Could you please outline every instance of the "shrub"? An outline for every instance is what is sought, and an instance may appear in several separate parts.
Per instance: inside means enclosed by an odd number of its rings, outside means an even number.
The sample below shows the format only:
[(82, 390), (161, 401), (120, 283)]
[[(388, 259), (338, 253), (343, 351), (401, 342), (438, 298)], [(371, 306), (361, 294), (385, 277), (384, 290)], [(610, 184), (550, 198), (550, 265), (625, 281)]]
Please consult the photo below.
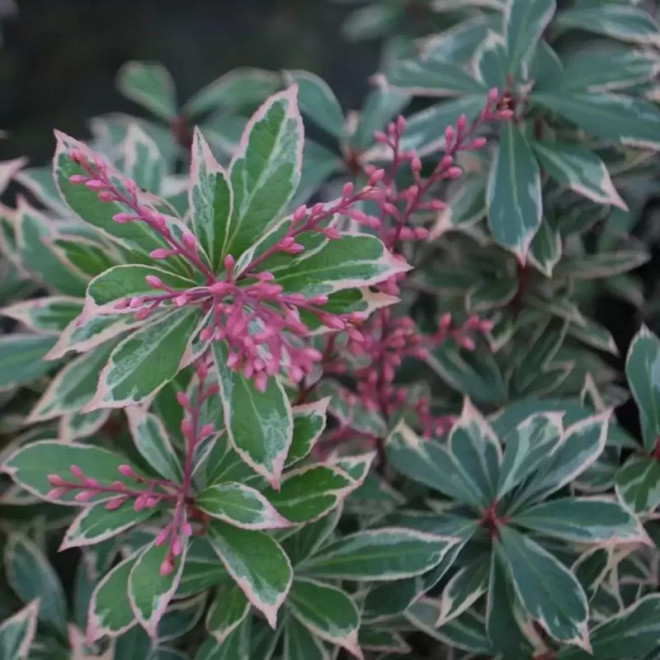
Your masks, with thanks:
[[(0, 340), (0, 378), (4, 409), (1, 492), (4, 563), (0, 656), (315, 660), (343, 655), (382, 658), (410, 652), (414, 657), (655, 658), (660, 651), (660, 596), (657, 589), (660, 491), (660, 340), (643, 326), (627, 351), (626, 378), (639, 412), (640, 441), (617, 422), (612, 410), (629, 398), (609, 358), (619, 350), (608, 330), (593, 319), (596, 296), (616, 296), (639, 308), (643, 305), (642, 285), (631, 271), (650, 258), (645, 244), (632, 236), (660, 135), (655, 76), (660, 30), (647, 13), (626, 3), (588, 2), (555, 13), (555, 0), (418, 3), (450, 28), (420, 40), (393, 43), (361, 111), (347, 115), (326, 83), (310, 72), (241, 69), (220, 77), (179, 108), (168, 71), (156, 63), (130, 62), (119, 71), (119, 91), (151, 112), (149, 120), (115, 114), (92, 119), (89, 145), (58, 132), (52, 172), (11, 160), (0, 169), (2, 187), (13, 179), (26, 192), (0, 213), (4, 315), (15, 324)], [(353, 36), (395, 23), (398, 4), (382, 2), (360, 8), (349, 23)], [(576, 29), (607, 39), (570, 39)], [(54, 551), (53, 541), (72, 559), (67, 566)]]

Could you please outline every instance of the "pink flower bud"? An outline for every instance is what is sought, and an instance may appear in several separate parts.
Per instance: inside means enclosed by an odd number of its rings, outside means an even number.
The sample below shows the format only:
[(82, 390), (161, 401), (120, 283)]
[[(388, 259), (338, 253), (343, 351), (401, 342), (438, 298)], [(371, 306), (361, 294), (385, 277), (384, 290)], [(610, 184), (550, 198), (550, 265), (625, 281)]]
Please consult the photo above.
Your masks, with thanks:
[(159, 532), (155, 540), (155, 545), (158, 547), (162, 546), (166, 541), (168, 537), (169, 531), (169, 526), (167, 526)]
[(232, 278), (235, 265), (235, 258), (230, 254), (225, 257), (224, 261), (224, 265), (228, 275), (228, 278)]
[(181, 529), (184, 535), (187, 536), (192, 536), (193, 532), (193, 529), (190, 523), (186, 522), (182, 525)]
[(383, 144), (388, 142), (388, 137), (384, 132), (380, 131), (376, 131), (374, 135), (375, 140), (378, 144), (379, 143)]
[(80, 492), (76, 494), (74, 499), (79, 502), (85, 502), (91, 500), (97, 493), (94, 491), (85, 490)]
[(84, 477), (84, 473), (82, 469), (79, 466), (75, 465), (70, 465), (70, 470), (73, 475), (78, 478), (82, 478)]
[(448, 169), (445, 176), (450, 179), (456, 179), (462, 176), (462, 169), (459, 167), (453, 166)]
[(154, 249), (150, 254), (151, 258), (158, 260), (167, 258), (173, 254), (173, 251), (162, 248)]
[(180, 538), (179, 539), (178, 537), (173, 540), (172, 545), (172, 553), (176, 556), (180, 556), (182, 553), (183, 547), (182, 549), (182, 544)]
[(130, 222), (136, 219), (134, 215), (130, 213), (122, 212), (123, 213), (118, 213), (113, 216), (113, 220), (118, 223), (122, 224)]
[(303, 219), (306, 215), (308, 211), (307, 206), (303, 205), (301, 205), (295, 210), (293, 214), (292, 219), (294, 222), (298, 222)]
[(74, 184), (83, 184), (87, 181), (88, 177), (86, 175), (78, 174), (74, 174), (69, 176), (69, 181)]
[(354, 186), (352, 182), (348, 182), (343, 186), (342, 193), (342, 198), (346, 199), (351, 197), (353, 194), (354, 190)]
[(110, 191), (106, 190), (100, 192), (97, 196), (100, 201), (105, 202), (112, 202), (116, 200), (116, 196)]
[(461, 114), (458, 119), (457, 122), (457, 128), (459, 133), (462, 133), (465, 129), (467, 125), (467, 117), (465, 114)]
[(102, 180), (96, 179), (92, 179), (85, 182), (86, 187), (92, 190), (104, 190), (107, 186)]
[(497, 117), (501, 120), (509, 120), (513, 118), (514, 116), (514, 111), (509, 109), (504, 109), (506, 110), (502, 110), (497, 113)]
[(56, 474), (50, 474), (47, 478), (49, 483), (53, 486), (63, 486), (67, 483), (66, 482), (62, 477)]
[(104, 508), (109, 511), (117, 510), (125, 503), (126, 499), (123, 495), (112, 499), (107, 502)]
[(498, 99), (499, 95), (499, 89), (496, 87), (494, 87), (490, 89), (488, 96), (488, 98), (491, 103), (496, 101)]
[(188, 304), (189, 300), (188, 296), (185, 292), (174, 298), (174, 302), (178, 307), (182, 307)]
[(144, 308), (139, 310), (134, 314), (134, 316), (135, 320), (140, 321), (146, 320), (150, 315), (152, 310), (151, 308), (147, 307)]
[(385, 174), (385, 169), (377, 169), (371, 173), (368, 183), (369, 186), (373, 186), (377, 184), (384, 178)]
[(176, 397), (177, 400), (180, 405), (185, 408), (188, 408), (190, 404), (189, 398), (185, 392), (177, 392)]
[(407, 122), (406, 121), (405, 116), (401, 115), (397, 118), (396, 125), (397, 129), (399, 133), (403, 133), (406, 127)]
[(148, 286), (155, 289), (161, 289), (165, 287), (162, 281), (158, 276), (152, 275), (148, 275), (144, 278)]
[(266, 372), (261, 372), (256, 375), (255, 380), (255, 386), (257, 390), (264, 393), (267, 387), (268, 379)]
[(173, 572), (174, 568), (174, 564), (171, 558), (167, 557), (162, 563), (160, 567), (160, 575), (165, 576), (169, 575)]
[(417, 154), (414, 154), (411, 160), (411, 168), (413, 172), (418, 173), (420, 172), (422, 168), (422, 164), (421, 160)]
[(118, 470), (120, 473), (122, 475), (129, 478), (133, 478), (137, 476), (134, 470), (131, 466), (126, 464), (123, 464), (118, 467)]
[(445, 132), (445, 139), (447, 143), (451, 143), (454, 140), (456, 132), (453, 126), (452, 127), (451, 125), (446, 127)]
[(196, 239), (194, 235), (189, 233), (185, 233), (183, 237), (183, 243), (189, 250), (197, 252), (197, 243)]

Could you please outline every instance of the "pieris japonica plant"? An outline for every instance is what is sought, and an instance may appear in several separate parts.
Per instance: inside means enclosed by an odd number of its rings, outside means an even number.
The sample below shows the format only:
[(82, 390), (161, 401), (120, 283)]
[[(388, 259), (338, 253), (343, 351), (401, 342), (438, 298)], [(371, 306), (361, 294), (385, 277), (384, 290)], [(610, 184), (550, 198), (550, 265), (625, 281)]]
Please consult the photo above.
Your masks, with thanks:
[[(643, 10), (606, 2), (597, 22), (559, 13), (557, 32), (581, 27), (638, 45), (616, 50), (608, 67), (574, 63), (581, 75), (598, 77), (576, 92), (576, 75), (551, 46), (554, 1), (481, 2), (418, 3), (425, 13), (456, 17), (449, 32), (424, 39), (420, 56), (388, 59), (360, 111), (346, 113), (326, 82), (309, 72), (241, 69), (224, 75), (180, 106), (170, 74), (157, 63), (128, 62), (117, 76), (120, 92), (149, 111), (149, 119), (114, 114), (93, 118), (88, 142), (57, 132), (52, 171), (13, 160), (0, 167), (0, 189), (14, 182), (17, 198), (0, 207), (1, 288), (6, 333), (1, 339), (0, 545), (4, 559), (0, 582), (0, 658), (218, 659), (439, 658), (581, 659), (656, 658), (660, 652), (660, 527), (660, 384), (660, 340), (644, 326), (629, 348), (624, 377), (602, 354), (618, 350), (608, 330), (589, 318), (595, 294), (610, 291), (641, 307), (641, 287), (627, 272), (648, 258), (645, 248), (628, 236), (658, 137), (660, 114), (651, 99), (660, 32)], [(615, 409), (630, 391), (639, 410), (640, 439), (617, 423)], [(459, 98), (420, 110), (416, 96)], [(614, 30), (610, 13), (633, 22)]]

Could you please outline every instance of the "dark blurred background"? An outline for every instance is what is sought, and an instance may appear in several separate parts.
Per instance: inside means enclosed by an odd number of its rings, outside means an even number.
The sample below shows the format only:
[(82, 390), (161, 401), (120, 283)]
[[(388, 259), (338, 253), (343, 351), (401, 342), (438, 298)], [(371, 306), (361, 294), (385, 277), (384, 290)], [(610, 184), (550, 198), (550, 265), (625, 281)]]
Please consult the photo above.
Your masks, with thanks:
[[(159, 60), (172, 72), (180, 101), (226, 71), (239, 66), (254, 66), (270, 69), (303, 68), (321, 75), (332, 87), (346, 108), (358, 107), (367, 88), (367, 79), (378, 67), (378, 44), (372, 42), (348, 43), (339, 37), (339, 27), (351, 7), (321, 0), (14, 0), (17, 12), (2, 22), (3, 43), (0, 49), (0, 128), (11, 133), (9, 139), (0, 141), (0, 161), (26, 154), (33, 165), (44, 164), (53, 153), (53, 127), (83, 139), (87, 134), (86, 120), (97, 114), (114, 111), (143, 112), (118, 94), (113, 83), (118, 68), (129, 59)], [(0, 0), (0, 13), (10, 4), (8, 0)]]

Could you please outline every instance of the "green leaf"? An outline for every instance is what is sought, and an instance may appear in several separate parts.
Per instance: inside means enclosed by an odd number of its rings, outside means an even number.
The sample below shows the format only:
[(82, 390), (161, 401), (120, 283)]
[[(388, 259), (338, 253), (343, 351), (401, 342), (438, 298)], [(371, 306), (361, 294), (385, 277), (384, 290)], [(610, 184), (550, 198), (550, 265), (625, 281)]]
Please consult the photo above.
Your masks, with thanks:
[(618, 143), (640, 148), (656, 150), (660, 148), (660, 112), (655, 105), (648, 101), (609, 93), (594, 94), (574, 91), (555, 94), (538, 93), (530, 95), (530, 100), (583, 129), (589, 134), (609, 142)]
[(328, 660), (328, 654), (321, 640), (310, 632), (308, 628), (301, 623), (294, 617), (289, 617), (284, 628), (284, 656), (289, 660)]
[[(207, 594), (202, 593), (193, 598), (182, 600), (178, 600), (170, 605), (167, 610), (160, 623), (158, 630), (158, 640), (160, 644), (166, 641), (172, 641), (182, 636), (194, 628), (201, 619), (206, 606)], [(176, 655), (174, 660), (187, 660), (187, 658)], [(168, 654), (165, 659), (169, 660), (170, 649), (167, 649)], [(162, 652), (163, 648), (162, 646), (158, 649)]]
[(123, 95), (146, 108), (165, 121), (170, 121), (175, 118), (177, 111), (174, 83), (166, 68), (158, 63), (135, 61), (125, 63), (117, 74), (117, 86)]
[(601, 52), (580, 52), (567, 61), (565, 70), (561, 78), (561, 89), (579, 92), (585, 90), (593, 93), (597, 92), (621, 90), (652, 79), (658, 69), (658, 63), (656, 58), (648, 54), (629, 49), (612, 49)]
[(194, 95), (184, 106), (185, 113), (189, 116), (197, 116), (221, 108), (231, 110), (236, 110), (258, 104), (267, 96), (276, 92), (281, 84), (280, 76), (276, 73), (255, 68), (244, 67), (235, 69), (219, 77)]
[(480, 599), (483, 594), (487, 592), (489, 582), (490, 566), (483, 556), (479, 556), (475, 561), (460, 569), (447, 583), (443, 590), (440, 605), (440, 615), (436, 627), (440, 627), (449, 621), (458, 617)]
[(214, 521), (210, 528), (212, 546), (228, 572), (253, 606), (265, 616), (271, 628), (275, 629), (278, 610), (286, 599), (291, 586), (293, 573), (290, 561), (278, 543), (264, 532), (240, 529), (219, 521)]
[(582, 543), (649, 543), (648, 537), (640, 523), (632, 513), (615, 501), (602, 498), (560, 498), (537, 504), (515, 514), (510, 521), (515, 524), (554, 537), (571, 542)]
[(611, 411), (607, 410), (603, 413), (583, 419), (565, 429), (563, 436), (553, 452), (542, 461), (540, 467), (534, 475), (523, 487), (516, 496), (516, 508), (522, 506), (523, 502), (537, 501), (546, 497), (574, 480), (597, 460), (604, 448), (607, 440), (608, 424)]
[[(126, 459), (119, 455), (95, 446), (46, 440), (31, 443), (18, 449), (6, 459), (2, 466), (2, 470), (29, 492), (43, 499), (62, 504), (80, 504), (74, 501), (75, 492), (63, 494), (59, 497), (48, 497), (48, 493), (53, 489), (47, 477), (52, 474), (57, 475), (67, 480), (72, 479), (70, 468), (74, 465), (78, 466), (86, 476), (95, 479), (100, 483), (110, 485), (117, 480), (134, 486), (134, 482), (122, 476), (118, 469), (120, 465), (129, 463)], [(107, 499), (107, 493), (101, 496)]]
[(107, 502), (100, 502), (83, 509), (81, 513), (75, 518), (65, 533), (60, 550), (64, 550), (72, 548), (91, 545), (105, 541), (138, 524), (145, 521), (156, 514), (157, 510), (152, 508), (136, 511), (130, 502), (124, 503), (121, 507), (111, 510), (106, 509)]
[(248, 615), (250, 611), (250, 604), (241, 590), (233, 581), (227, 580), (218, 585), (206, 619), (206, 627), (209, 632), (219, 644), (223, 643)]
[(629, 385), (638, 408), (645, 449), (650, 452), (656, 448), (660, 434), (660, 339), (644, 325), (632, 340), (626, 359), (626, 375)]
[(147, 323), (117, 345), (113, 351), (106, 366), (100, 374), (98, 387), (93, 399), (85, 408), (85, 413), (101, 408), (117, 408), (142, 402), (149, 396), (157, 392), (179, 372), (186, 347), (192, 334), (200, 319), (200, 310), (192, 307), (185, 307), (169, 313), (160, 319)]
[(276, 377), (269, 378), (265, 391), (261, 392), (257, 389), (253, 381), (227, 367), (227, 347), (222, 343), (216, 342), (213, 347), (216, 366), (218, 370), (222, 401), (227, 432), (232, 446), (242, 459), (258, 473), (265, 477), (274, 487), (278, 487), (286, 458), (292, 441), (293, 431), (293, 418), (290, 403), (282, 385)]
[(486, 610), (486, 626), (489, 640), (493, 646), (493, 650), (502, 653), (504, 658), (527, 658), (533, 655), (534, 648), (530, 641), (523, 632), (520, 624), (522, 617), (519, 604), (514, 593), (513, 585), (506, 572), (506, 567), (497, 552), (491, 552), (490, 573)]
[(446, 197), (447, 201), (447, 208), (438, 213), (436, 220), (430, 231), (430, 238), (436, 238), (448, 231), (470, 227), (486, 216), (486, 178), (480, 173), (472, 175), (465, 175), (461, 180), (450, 187)]
[(184, 597), (197, 594), (226, 580), (228, 576), (224, 567), (220, 562), (208, 539), (201, 537), (192, 537), (189, 546), (186, 562), (177, 593), (177, 597)]
[(660, 27), (649, 13), (639, 8), (608, 3), (597, 7), (582, 7), (576, 6), (559, 14), (556, 21), (556, 28), (563, 31), (573, 29), (577, 29), (607, 36), (628, 42), (660, 46)]
[(27, 603), (39, 598), (39, 619), (59, 633), (66, 634), (67, 626), (67, 606), (64, 591), (57, 575), (47, 558), (35, 543), (21, 534), (13, 533), (8, 537), (4, 552), (4, 561), (7, 580), (12, 589), (22, 601)]
[(292, 534), (287, 536), (283, 542), (283, 546), (292, 563), (296, 566), (315, 552), (330, 536), (335, 529), (341, 516), (342, 510), (341, 505), (322, 518), (312, 523), (300, 527)]
[(317, 520), (336, 507), (352, 492), (361, 484), (362, 480), (356, 481), (340, 469), (327, 465), (307, 465), (287, 473), (283, 479), (279, 491), (270, 489), (264, 493), (268, 499), (285, 518), (295, 523), (311, 522)]
[(330, 399), (326, 397), (318, 401), (293, 407), (292, 411), (293, 417), (293, 436), (290, 448), (285, 463), (285, 467), (290, 467), (308, 456), (311, 452), (316, 442), (326, 427), (326, 413)]
[(55, 243), (58, 235), (52, 220), (32, 207), (25, 200), (19, 200), (16, 217), (16, 232), (17, 250), (21, 263), (26, 270), (32, 273), (48, 288), (69, 296), (78, 297), (83, 296), (87, 281), (87, 277), (70, 263), (64, 254)]
[(481, 507), (488, 507), (495, 497), (500, 466), (502, 459), (502, 451), (498, 439), (488, 423), (474, 406), (469, 399), (465, 397), (462, 414), (452, 428), (449, 440), (449, 449), (459, 467), (462, 478), (478, 499)]
[(508, 55), (509, 73), (516, 74), (521, 68), (525, 79), (537, 44), (556, 10), (556, 0), (509, 0), (505, 6), (505, 37)]
[(156, 141), (137, 123), (130, 123), (124, 139), (118, 147), (118, 151), (123, 159), (122, 172), (137, 184), (140, 189), (159, 193), (165, 174), (165, 161)]
[(591, 255), (587, 254), (565, 257), (554, 271), (557, 278), (587, 279), (594, 279), (607, 278), (636, 269), (651, 259), (649, 254), (644, 248), (638, 249), (630, 248), (612, 252), (603, 252)]
[(51, 336), (20, 334), (22, 333), (14, 333), (0, 337), (0, 389), (26, 384), (42, 376), (53, 369), (56, 365), (46, 360), (45, 356), (55, 344), (55, 338)]
[(404, 639), (399, 633), (388, 630), (364, 627), (360, 630), (359, 637), (360, 646), (365, 650), (381, 652), (382, 653), (407, 654), (411, 653), (411, 649)]
[(539, 622), (553, 639), (589, 649), (588, 610), (586, 597), (579, 583), (570, 571), (549, 553), (529, 538), (508, 527), (500, 527), (499, 532), (500, 543), (496, 544), (496, 552), (505, 565), (510, 578), (513, 582), (516, 594), (526, 611)]
[[(368, 286), (381, 282), (398, 273), (405, 272), (410, 269), (406, 262), (396, 258), (388, 251), (380, 240), (373, 236), (357, 234), (353, 235), (342, 235), (339, 239), (327, 240), (321, 249), (283, 268), (274, 270), (276, 283), (282, 286), (286, 292), (294, 292), (309, 296), (328, 294), (346, 289)], [(264, 269), (268, 270), (268, 259), (264, 264)]]
[(260, 530), (273, 529), (291, 526), (291, 522), (277, 511), (267, 498), (258, 491), (248, 486), (238, 483), (223, 483), (208, 487), (198, 495), (195, 501), (197, 507), (212, 517), (243, 529), (252, 530)]
[(128, 407), (126, 411), (134, 445), (147, 464), (154, 469), (157, 474), (174, 483), (180, 483), (183, 475), (183, 471), (181, 463), (168, 436), (168, 433), (160, 419), (155, 415), (140, 407)]
[(533, 142), (532, 146), (542, 168), (560, 184), (599, 204), (618, 206), (625, 210), (627, 207), (612, 183), (608, 170), (602, 160), (594, 153), (574, 144), (557, 142)]
[(443, 62), (423, 60), (407, 60), (395, 63), (387, 72), (387, 84), (396, 89), (401, 89), (415, 95), (438, 97), (469, 95), (483, 94), (484, 98), (488, 91), (486, 85), (472, 77), (457, 65), (449, 62)]
[(645, 457), (631, 457), (617, 473), (616, 478), (616, 490), (619, 497), (625, 505), (629, 507), (638, 514), (650, 514), (660, 505), (660, 461)]
[(41, 334), (48, 334), (59, 335), (69, 323), (77, 317), (82, 310), (82, 303), (79, 298), (63, 296), (52, 296), (22, 301), (0, 309), (0, 313), (21, 323), (31, 330)]
[(39, 601), (35, 600), (11, 617), (3, 621), (0, 627), (0, 657), (16, 660), (27, 660), (35, 636), (37, 624), (37, 618), (39, 611)]
[(374, 144), (374, 132), (382, 130), (391, 119), (398, 114), (409, 101), (409, 96), (398, 90), (382, 87), (378, 87), (369, 93), (358, 117), (356, 126), (349, 139), (351, 148), (359, 153), (366, 150)]
[(563, 434), (562, 423), (562, 415), (558, 413), (539, 413), (532, 415), (517, 425), (515, 429), (508, 433), (504, 438), (505, 449), (498, 480), (497, 496), (499, 500), (514, 489), (539, 468), (549, 455), (553, 453)]
[(516, 278), (498, 277), (497, 279), (491, 280), (485, 280), (470, 289), (466, 302), (467, 309), (472, 313), (481, 313), (505, 306), (515, 298), (519, 287)]
[[(151, 266), (130, 264), (114, 266), (91, 280), (87, 288), (83, 318), (87, 319), (93, 315), (112, 313), (118, 312), (117, 303), (135, 297), (149, 296), (154, 294), (154, 289), (147, 284), (146, 277), (151, 276), (156, 276), (167, 286), (177, 290), (186, 290), (195, 287), (194, 281), (173, 274), (159, 268)], [(132, 310), (124, 310), (126, 314)]]
[(231, 164), (230, 171), (231, 186), (234, 195), (232, 215), (224, 251), (237, 258), (259, 238), (280, 215), (294, 194), (300, 178), (303, 142), (303, 126), (296, 99), (297, 89), (294, 85), (286, 91), (271, 96), (250, 120), (245, 130), (240, 144)]
[(345, 130), (345, 119), (341, 106), (328, 84), (319, 77), (312, 73), (300, 70), (285, 71), (285, 76), (288, 82), (298, 86), (298, 101), (302, 114), (331, 135), (339, 139), (343, 137)]
[(78, 356), (60, 370), (42, 395), (28, 418), (31, 423), (47, 420), (69, 413), (77, 413), (92, 399), (96, 390), (99, 374), (108, 361), (109, 357), (117, 342), (113, 341), (97, 347), (88, 353)]
[(560, 651), (557, 656), (558, 660), (586, 660), (591, 657), (600, 660), (618, 660), (624, 657), (646, 658), (650, 659), (656, 656), (657, 647), (660, 636), (660, 594), (650, 594), (641, 598), (625, 609), (595, 626), (592, 631), (591, 639), (593, 655), (576, 649), (565, 649)]
[(221, 267), (229, 230), (233, 204), (233, 195), (228, 176), (224, 169), (215, 159), (200, 130), (195, 128), (191, 153), (189, 200), (193, 231), (210, 260), (213, 272), (218, 272)]
[(187, 538), (181, 538), (182, 552), (179, 556), (173, 557), (174, 567), (172, 571), (164, 575), (160, 572), (163, 563), (169, 556), (171, 551), (169, 542), (158, 545), (154, 542), (147, 546), (137, 559), (130, 572), (128, 582), (128, 594), (131, 608), (138, 621), (152, 638), (156, 637), (159, 624), (170, 602), (177, 590), (185, 562), (188, 545)]
[(487, 193), (489, 226), (496, 240), (504, 247), (510, 249), (524, 260), (530, 244), (541, 223), (542, 211), (541, 179), (539, 166), (525, 137), (513, 123), (506, 123), (502, 128), (499, 148), (491, 170)]
[(358, 640), (358, 630), (360, 623), (359, 611), (351, 598), (339, 588), (313, 580), (297, 577), (292, 586), (288, 601), (293, 615), (307, 628), (315, 635), (333, 644), (343, 647), (358, 658), (362, 657)]
[[(252, 617), (246, 617), (241, 623), (227, 638), (224, 642), (218, 644), (213, 637), (207, 637), (206, 641), (201, 646), (196, 656), (196, 660), (247, 660), (250, 656), (250, 649), (252, 638)], [(270, 655), (257, 657), (264, 657), (264, 660), (270, 660)]]
[(400, 423), (389, 436), (386, 445), (387, 457), (392, 466), (409, 478), (451, 498), (480, 509), (482, 505), (482, 498), (476, 490), (472, 481), (454, 455), (441, 443), (420, 438), (406, 424)]
[(305, 561), (303, 565), (305, 573), (321, 577), (359, 581), (384, 581), (395, 580), (422, 574), (439, 564), (447, 552), (457, 543), (459, 539), (392, 527), (358, 532), (344, 537), (326, 546), (318, 553)]
[(114, 637), (122, 634), (138, 623), (136, 619), (129, 600), (128, 591), (129, 576), (138, 556), (133, 554), (120, 562), (102, 578), (95, 588), (90, 601), (87, 628), (88, 641), (93, 642), (106, 635)]

